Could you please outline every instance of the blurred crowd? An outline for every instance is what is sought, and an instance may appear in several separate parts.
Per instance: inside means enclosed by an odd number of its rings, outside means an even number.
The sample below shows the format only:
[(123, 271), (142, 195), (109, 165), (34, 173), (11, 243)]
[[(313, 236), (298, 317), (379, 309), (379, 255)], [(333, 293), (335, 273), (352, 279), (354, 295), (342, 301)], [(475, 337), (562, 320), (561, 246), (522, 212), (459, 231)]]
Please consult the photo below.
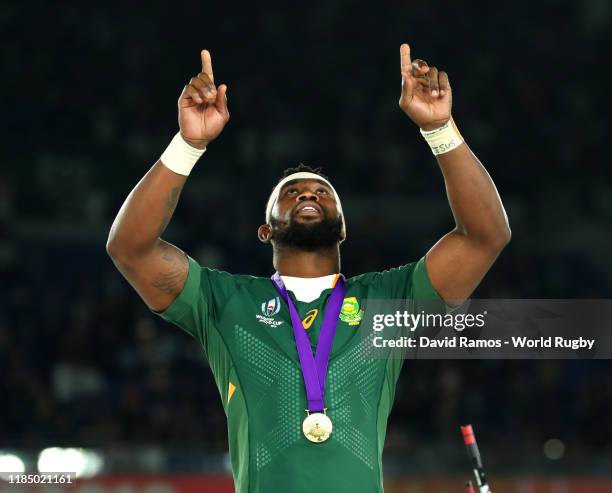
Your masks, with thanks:
[[(237, 273), (271, 274), (270, 250), (256, 241), (255, 230), (263, 220), (264, 201), (283, 169), (301, 162), (323, 167), (344, 201), (349, 237), (343, 248), (343, 270), (348, 276), (418, 260), (453, 225), (440, 172), (413, 124), (399, 111), (399, 43), (409, 40), (414, 56), (447, 70), (454, 90), (454, 114), (461, 131), (494, 178), (508, 211), (514, 239), (474, 296), (516, 298), (600, 298), (612, 296), (612, 261), (607, 250), (612, 242), (612, 172), (606, 163), (609, 115), (604, 109), (611, 74), (604, 58), (611, 40), (612, 4), (603, 0), (493, 3), (420, 2), (403, 6), (390, 2), (357, 10), (346, 0), (334, 0), (285, 10), (253, 4), (231, 14), (224, 5), (192, 3), (186, 16), (160, 2), (148, 2), (146, 9), (120, 4), (87, 7), (77, 3), (39, 5), (35, 15), (19, 4), (0, 6), (0, 25), (8, 37), (2, 48), (6, 100), (0, 192), (0, 387), (6, 399), (0, 411), (1, 447), (33, 448), (51, 444), (107, 447), (136, 442), (214, 452), (226, 450), (226, 428), (218, 394), (196, 341), (152, 315), (114, 268), (104, 249), (109, 226), (126, 194), (161, 153), (176, 130), (176, 100), (183, 85), (199, 71), (199, 49), (211, 49), (216, 83), (227, 83), (231, 122), (191, 175), (166, 236), (203, 264)], [(479, 425), (483, 442), (502, 444), (519, 460), (529, 461), (526, 445), (538, 455), (545, 440), (559, 437), (567, 447), (566, 460), (587, 461), (612, 454), (612, 387), (608, 362), (520, 361), (410, 361), (405, 366), (389, 430), (388, 453), (406, 454), (428, 443), (456, 443), (457, 427), (465, 419)]]

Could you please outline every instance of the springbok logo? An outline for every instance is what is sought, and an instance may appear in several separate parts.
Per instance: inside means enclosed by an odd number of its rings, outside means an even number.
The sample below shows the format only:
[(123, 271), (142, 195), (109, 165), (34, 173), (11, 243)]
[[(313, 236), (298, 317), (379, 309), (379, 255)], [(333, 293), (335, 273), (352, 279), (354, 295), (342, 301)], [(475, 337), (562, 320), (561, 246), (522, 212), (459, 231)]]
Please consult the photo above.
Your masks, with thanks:
[(269, 317), (273, 316), (279, 313), (281, 306), (279, 296), (266, 302), (262, 302), (261, 309), (263, 315)]
[(350, 325), (358, 325), (362, 319), (364, 313), (362, 309), (360, 309), (359, 303), (356, 297), (344, 298), (339, 317), (341, 321), (346, 322)]

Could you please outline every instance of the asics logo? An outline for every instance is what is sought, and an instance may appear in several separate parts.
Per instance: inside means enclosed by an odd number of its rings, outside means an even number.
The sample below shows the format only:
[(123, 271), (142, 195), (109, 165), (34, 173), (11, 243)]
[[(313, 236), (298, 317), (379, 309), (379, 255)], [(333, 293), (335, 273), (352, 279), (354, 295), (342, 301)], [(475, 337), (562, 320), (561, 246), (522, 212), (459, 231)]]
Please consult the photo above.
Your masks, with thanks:
[(318, 314), (318, 309), (312, 309), (306, 313), (306, 315), (302, 322), (304, 329), (309, 329), (311, 325), (312, 325)]

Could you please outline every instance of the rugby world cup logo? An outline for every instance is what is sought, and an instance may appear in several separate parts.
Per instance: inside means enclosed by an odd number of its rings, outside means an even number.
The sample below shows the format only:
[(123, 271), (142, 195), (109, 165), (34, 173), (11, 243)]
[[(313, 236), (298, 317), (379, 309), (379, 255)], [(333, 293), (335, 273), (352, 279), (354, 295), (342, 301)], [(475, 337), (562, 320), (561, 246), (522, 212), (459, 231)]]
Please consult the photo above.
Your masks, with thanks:
[(280, 300), (278, 296), (266, 302), (262, 302), (261, 309), (263, 315), (269, 317), (273, 316), (279, 313), (281, 305), (280, 304)]

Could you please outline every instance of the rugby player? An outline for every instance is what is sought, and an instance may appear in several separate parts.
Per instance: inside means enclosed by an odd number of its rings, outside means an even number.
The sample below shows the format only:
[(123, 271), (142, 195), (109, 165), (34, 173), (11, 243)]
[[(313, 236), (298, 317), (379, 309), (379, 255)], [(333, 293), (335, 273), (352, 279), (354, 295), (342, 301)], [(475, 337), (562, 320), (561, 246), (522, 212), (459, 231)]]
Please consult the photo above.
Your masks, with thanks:
[(265, 210), (265, 222), (257, 231), (258, 239), (272, 245), (274, 277), (235, 275), (202, 266), (177, 247), (160, 238), (172, 216), (188, 176), (196, 162), (229, 121), (226, 84), (216, 85), (209, 51), (201, 51), (202, 69), (184, 88), (178, 100), (179, 132), (159, 159), (127, 197), (112, 226), (106, 248), (117, 267), (152, 311), (190, 333), (202, 345), (219, 391), (228, 422), (229, 450), (237, 493), (283, 492), (294, 493), (374, 493), (383, 491), (382, 457), (387, 421), (392, 405), (402, 360), (364, 358), (359, 348), (364, 339), (357, 334), (363, 311), (360, 305), (367, 298), (429, 299), (453, 305), (469, 297), (510, 239), (508, 220), (493, 181), (462, 138), (451, 116), (452, 92), (447, 73), (420, 60), (412, 61), (408, 44), (400, 46), (401, 88), (400, 109), (417, 125), (436, 158), (444, 177), (448, 199), (456, 224), (420, 260), (384, 271), (367, 273), (345, 280), (340, 271), (340, 245), (348, 234), (340, 199), (331, 182), (318, 171), (304, 166), (288, 170), (273, 189)]

